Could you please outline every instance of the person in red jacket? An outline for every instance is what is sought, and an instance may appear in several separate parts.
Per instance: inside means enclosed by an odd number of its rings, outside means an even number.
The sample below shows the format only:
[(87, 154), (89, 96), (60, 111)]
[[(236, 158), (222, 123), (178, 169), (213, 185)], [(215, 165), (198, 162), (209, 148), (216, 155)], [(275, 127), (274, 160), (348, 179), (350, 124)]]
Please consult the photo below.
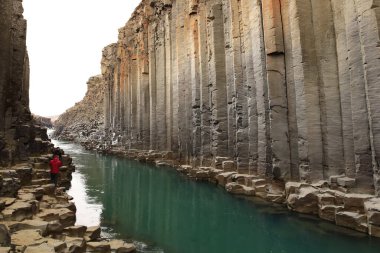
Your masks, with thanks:
[(62, 165), (62, 162), (60, 160), (58, 155), (54, 155), (53, 159), (50, 162), (50, 170), (51, 180), (54, 185), (57, 186), (58, 177), (59, 169)]

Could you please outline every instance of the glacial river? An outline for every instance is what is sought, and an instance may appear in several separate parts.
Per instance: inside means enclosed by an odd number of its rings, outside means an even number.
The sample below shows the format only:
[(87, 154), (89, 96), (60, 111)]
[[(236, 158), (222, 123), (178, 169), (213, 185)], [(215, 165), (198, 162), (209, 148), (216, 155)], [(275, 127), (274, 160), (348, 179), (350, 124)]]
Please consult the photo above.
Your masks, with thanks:
[(380, 253), (380, 239), (374, 238), (307, 216), (301, 216), (283, 209), (271, 207), (269, 205), (233, 197), (220, 188), (206, 183), (197, 183), (182, 176), (171, 168), (159, 168), (126, 159), (102, 155), (86, 151), (76, 144), (55, 141), (54, 143), (62, 148), (73, 157), (77, 170), (73, 175), (72, 187), (68, 193), (74, 197), (77, 208), (77, 224), (90, 226), (100, 224), (104, 235), (141, 242), (160, 249), (166, 253), (316, 253)]

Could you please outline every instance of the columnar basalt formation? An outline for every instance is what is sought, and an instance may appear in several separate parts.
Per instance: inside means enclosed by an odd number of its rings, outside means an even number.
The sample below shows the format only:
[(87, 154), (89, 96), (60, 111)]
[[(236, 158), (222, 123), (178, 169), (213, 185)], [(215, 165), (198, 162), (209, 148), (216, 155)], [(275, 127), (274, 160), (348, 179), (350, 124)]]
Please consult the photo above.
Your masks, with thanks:
[(87, 83), (87, 92), (83, 100), (77, 103), (60, 116), (54, 123), (55, 132), (53, 133), (53, 137), (62, 140), (66, 140), (80, 142), (86, 145), (90, 145), (93, 149), (100, 143), (104, 134), (104, 92), (105, 86), (101, 75), (90, 77)]
[(375, 0), (153, 0), (143, 0), (125, 27), (119, 29), (119, 41), (103, 51), (102, 73), (106, 83), (105, 102), (105, 126), (111, 142), (132, 149), (170, 151), (183, 163), (199, 166), (231, 167), (239, 172), (286, 181), (304, 181), (312, 183), (339, 175), (344, 175), (357, 181), (352, 191), (380, 194), (380, 89), (380, 51), (379, 46), (380, 2)]
[(0, 3), (0, 101), (0, 167), (8, 165), (26, 159), (29, 154), (47, 151), (50, 145), (47, 138), (46, 131), (40, 127), (33, 125), (32, 116), (29, 110), (29, 61), (26, 46), (26, 21), (23, 17), (23, 9), (21, 0), (2, 0)]

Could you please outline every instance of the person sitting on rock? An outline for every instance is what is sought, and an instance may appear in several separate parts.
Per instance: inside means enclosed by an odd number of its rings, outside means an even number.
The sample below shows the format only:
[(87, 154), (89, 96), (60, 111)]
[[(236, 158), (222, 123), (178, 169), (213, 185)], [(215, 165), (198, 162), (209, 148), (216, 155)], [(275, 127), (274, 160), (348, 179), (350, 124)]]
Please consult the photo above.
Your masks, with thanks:
[(62, 162), (60, 160), (58, 155), (54, 155), (53, 159), (50, 162), (50, 170), (51, 180), (53, 184), (54, 182), (55, 187), (57, 187), (58, 177), (59, 169), (62, 165)]

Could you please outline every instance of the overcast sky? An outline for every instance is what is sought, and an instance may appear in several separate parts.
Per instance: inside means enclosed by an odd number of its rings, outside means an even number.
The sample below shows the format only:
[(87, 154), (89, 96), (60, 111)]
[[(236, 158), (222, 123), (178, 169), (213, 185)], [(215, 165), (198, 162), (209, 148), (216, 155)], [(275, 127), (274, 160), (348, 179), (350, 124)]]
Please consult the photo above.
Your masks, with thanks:
[(87, 86), (86, 82), (90, 77), (101, 73), (100, 64), (102, 48), (117, 41), (118, 28), (123, 27), (141, 0), (24, 0), (24, 16), (28, 21), (27, 44), (29, 53), (31, 70), (30, 83), (30, 106), (32, 113), (44, 116), (54, 116), (62, 113), (67, 109), (82, 99), (86, 92)]

